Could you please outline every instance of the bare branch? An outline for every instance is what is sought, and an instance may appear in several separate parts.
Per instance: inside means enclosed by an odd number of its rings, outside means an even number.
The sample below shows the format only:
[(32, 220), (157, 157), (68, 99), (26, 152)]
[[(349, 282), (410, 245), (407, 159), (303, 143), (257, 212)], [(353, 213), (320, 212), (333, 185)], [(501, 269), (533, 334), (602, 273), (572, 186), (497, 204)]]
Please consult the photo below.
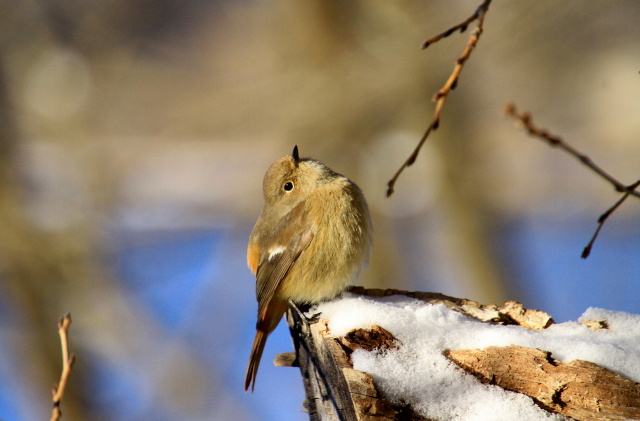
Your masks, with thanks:
[(457, 30), (459, 30), (461, 33), (465, 31), (470, 23), (477, 19), (483, 14), (485, 13), (489, 6), (492, 0), (485, 0), (476, 10), (470, 17), (461, 23), (454, 26), (448, 29), (440, 34), (433, 37), (427, 40), (421, 45), (421, 49), (426, 49), (427, 47), (443, 38), (447, 37)]
[(71, 321), (70, 313), (67, 313), (64, 317), (60, 318), (58, 322), (59, 334), (61, 342), (63, 367), (59, 383), (53, 387), (53, 409), (50, 421), (56, 421), (60, 419), (62, 415), (60, 408), (61, 401), (64, 394), (65, 388), (75, 360), (75, 354), (69, 354), (68, 343), (68, 332)]
[(485, 0), (477, 9), (473, 15), (461, 23), (434, 37), (426, 41), (422, 45), (422, 49), (426, 48), (431, 44), (443, 38), (448, 36), (456, 30), (464, 31), (470, 23), (476, 20), (478, 21), (476, 29), (472, 33), (463, 52), (457, 59), (452, 72), (442, 88), (433, 96), (432, 101), (436, 102), (435, 109), (430, 123), (414, 151), (402, 165), (389, 182), (386, 196), (389, 197), (393, 194), (395, 183), (405, 168), (412, 165), (415, 161), (421, 148), (431, 133), (438, 128), (440, 120), (440, 116), (448, 95), (457, 85), (462, 68), (476, 46), (483, 31), (483, 24), (485, 15), (492, 0)]
[(590, 254), (593, 245), (602, 227), (607, 219), (632, 193), (636, 193), (635, 190), (640, 184), (640, 180), (637, 180), (634, 184), (630, 185), (624, 195), (610, 208), (598, 218), (598, 226), (591, 239), (588, 245), (584, 249), (581, 256), (585, 260)]
[(624, 184), (616, 179), (594, 163), (588, 156), (580, 152), (567, 143), (560, 137), (552, 134), (544, 129), (540, 129), (533, 124), (531, 113), (527, 112), (519, 113), (515, 105), (510, 103), (505, 106), (505, 113), (514, 118), (523, 126), (528, 133), (546, 142), (551, 146), (560, 148), (571, 155), (613, 185), (616, 191), (621, 192), (629, 192), (632, 196), (640, 197), (640, 193), (635, 191), (631, 187)]
[(573, 156), (583, 164), (599, 175), (613, 185), (616, 191), (624, 193), (622, 197), (610, 208), (598, 218), (598, 226), (590, 241), (583, 251), (581, 256), (584, 260), (589, 256), (594, 243), (602, 227), (610, 215), (631, 195), (636, 197), (640, 197), (640, 193), (635, 190), (640, 184), (640, 180), (630, 185), (626, 185), (619, 181), (593, 162), (591, 158), (575, 149), (564, 141), (561, 137), (552, 134), (548, 131), (544, 129), (540, 129), (533, 124), (531, 113), (527, 112), (519, 112), (514, 104), (510, 103), (505, 106), (505, 113), (518, 121), (530, 135), (534, 136), (544, 141), (553, 147), (557, 147)]

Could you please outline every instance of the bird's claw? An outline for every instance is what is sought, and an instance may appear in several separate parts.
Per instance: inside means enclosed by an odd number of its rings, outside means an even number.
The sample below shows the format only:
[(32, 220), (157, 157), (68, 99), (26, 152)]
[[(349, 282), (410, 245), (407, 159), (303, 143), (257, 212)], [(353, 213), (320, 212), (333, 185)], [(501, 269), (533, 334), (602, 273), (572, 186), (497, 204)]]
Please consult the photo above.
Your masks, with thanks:
[(290, 302), (292, 308), (297, 312), (301, 319), (306, 323), (304, 324), (310, 325), (318, 322), (321, 312), (316, 312), (309, 316), (304, 314), (309, 312), (313, 306), (308, 304), (301, 304)]

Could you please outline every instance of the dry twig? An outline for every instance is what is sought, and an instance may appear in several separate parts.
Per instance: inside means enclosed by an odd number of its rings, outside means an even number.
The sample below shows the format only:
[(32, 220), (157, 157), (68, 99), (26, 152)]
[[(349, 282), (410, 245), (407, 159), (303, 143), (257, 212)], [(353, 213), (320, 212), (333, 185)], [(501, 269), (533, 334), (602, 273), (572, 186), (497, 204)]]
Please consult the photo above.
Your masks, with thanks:
[(598, 218), (598, 226), (589, 243), (583, 250), (581, 257), (585, 260), (589, 255), (593, 245), (603, 225), (609, 216), (631, 195), (640, 198), (640, 192), (636, 192), (636, 188), (640, 186), (640, 180), (630, 185), (626, 185), (619, 181), (593, 162), (593, 160), (586, 155), (580, 152), (565, 142), (562, 138), (536, 126), (533, 124), (531, 113), (527, 112), (519, 112), (514, 104), (510, 103), (505, 106), (505, 113), (518, 121), (530, 135), (534, 136), (544, 141), (553, 147), (557, 147), (571, 155), (593, 171), (613, 185), (616, 191), (624, 193), (622, 197), (610, 208)]
[(456, 61), (453, 70), (448, 79), (440, 90), (433, 96), (432, 101), (436, 102), (436, 106), (430, 123), (415, 149), (412, 153), (399, 169), (388, 183), (388, 188), (386, 194), (387, 198), (393, 194), (395, 183), (405, 168), (412, 165), (415, 161), (419, 152), (429, 136), (431, 132), (438, 128), (441, 114), (448, 95), (457, 85), (462, 68), (476, 46), (483, 31), (483, 24), (485, 16), (491, 2), (491, 0), (484, 0), (483, 2), (470, 17), (461, 23), (452, 27), (440, 34), (424, 42), (421, 47), (423, 49), (458, 30), (463, 33), (470, 23), (477, 20), (478, 22), (476, 28), (471, 34), (464, 50)]
[(581, 256), (584, 260), (588, 257), (591, 251), (593, 245), (604, 223), (607, 219), (631, 194), (636, 193), (635, 190), (640, 184), (640, 179), (633, 184), (628, 187), (628, 189), (620, 199), (610, 208), (598, 218), (598, 226), (591, 239), (587, 246), (584, 249)]
[(71, 321), (70, 313), (67, 313), (64, 317), (60, 318), (58, 322), (59, 334), (61, 342), (63, 367), (59, 383), (53, 386), (53, 409), (50, 421), (58, 421), (62, 415), (60, 408), (60, 404), (64, 393), (65, 387), (75, 361), (75, 354), (69, 354), (68, 343), (68, 332)]

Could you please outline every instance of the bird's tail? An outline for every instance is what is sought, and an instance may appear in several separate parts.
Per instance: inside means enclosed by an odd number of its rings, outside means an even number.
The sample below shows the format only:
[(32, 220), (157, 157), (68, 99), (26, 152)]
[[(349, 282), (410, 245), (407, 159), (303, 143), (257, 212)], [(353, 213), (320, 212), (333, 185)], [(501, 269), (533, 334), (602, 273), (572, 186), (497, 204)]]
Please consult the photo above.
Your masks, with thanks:
[(256, 377), (259, 364), (261, 359), (268, 335), (276, 328), (284, 314), (287, 310), (290, 302), (276, 298), (273, 298), (265, 310), (260, 313), (256, 327), (256, 333), (247, 369), (245, 380), (244, 390), (247, 391), (250, 385), (254, 391)]
[(262, 330), (258, 329), (256, 333), (246, 373), (245, 380), (244, 389), (246, 392), (251, 384), (252, 391), (254, 390), (256, 377), (262, 354), (265, 346), (268, 333)]

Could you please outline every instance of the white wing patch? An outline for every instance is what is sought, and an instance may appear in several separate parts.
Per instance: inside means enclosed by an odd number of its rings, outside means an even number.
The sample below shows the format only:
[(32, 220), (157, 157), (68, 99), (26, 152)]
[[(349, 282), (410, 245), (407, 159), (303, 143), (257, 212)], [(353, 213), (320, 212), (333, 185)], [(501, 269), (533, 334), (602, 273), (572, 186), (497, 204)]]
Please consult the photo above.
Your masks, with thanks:
[(286, 248), (287, 247), (278, 245), (271, 247), (268, 251), (268, 260), (271, 261), (276, 255), (280, 254), (286, 250)]

